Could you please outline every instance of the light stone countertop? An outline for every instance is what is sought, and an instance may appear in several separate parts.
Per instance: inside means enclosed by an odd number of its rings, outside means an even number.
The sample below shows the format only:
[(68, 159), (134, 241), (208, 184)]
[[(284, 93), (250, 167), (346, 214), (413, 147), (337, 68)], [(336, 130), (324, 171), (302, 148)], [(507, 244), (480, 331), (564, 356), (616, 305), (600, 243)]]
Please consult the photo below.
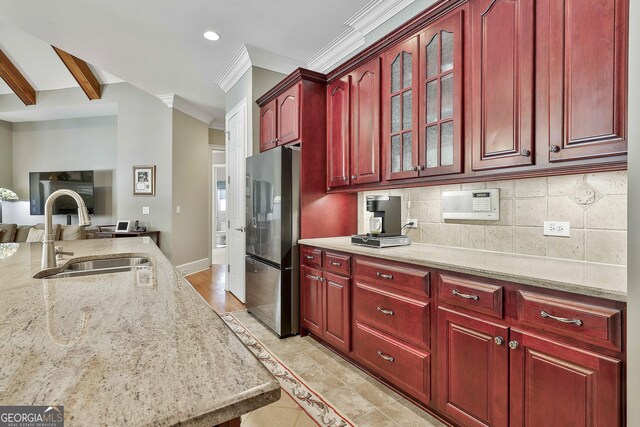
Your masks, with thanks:
[(350, 237), (335, 237), (331, 238), (304, 239), (299, 240), (299, 244), (407, 263), (523, 284), (626, 302), (627, 282), (627, 268), (623, 266), (497, 252), (415, 243), (408, 246), (376, 249), (351, 244)]
[[(167, 259), (149, 238), (119, 238), (62, 242), (65, 251), (75, 251), (74, 257), (113, 254), (145, 254), (153, 261), (151, 284), (135, 272), (40, 280), (31, 278), (40, 270), (41, 244), (20, 243), (15, 254), (0, 260), (0, 405), (64, 405), (66, 426), (105, 425), (175, 425), (214, 426), (280, 399), (280, 387), (276, 379), (240, 341), (194, 289), (175, 270)], [(5, 256), (12, 251), (0, 251)]]

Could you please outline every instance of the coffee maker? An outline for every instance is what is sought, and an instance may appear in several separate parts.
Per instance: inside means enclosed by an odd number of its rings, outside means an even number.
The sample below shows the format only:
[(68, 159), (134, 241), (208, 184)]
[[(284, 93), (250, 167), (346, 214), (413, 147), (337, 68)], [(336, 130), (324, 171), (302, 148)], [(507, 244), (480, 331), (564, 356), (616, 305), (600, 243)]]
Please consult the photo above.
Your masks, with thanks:
[[(351, 239), (352, 244), (376, 247), (385, 247), (409, 245), (411, 241), (410, 237), (401, 234), (401, 197), (397, 196), (387, 196), (371, 195), (366, 197), (366, 210), (373, 213), (371, 232), (366, 234), (357, 235), (353, 235)], [(375, 223), (376, 230), (373, 229)]]

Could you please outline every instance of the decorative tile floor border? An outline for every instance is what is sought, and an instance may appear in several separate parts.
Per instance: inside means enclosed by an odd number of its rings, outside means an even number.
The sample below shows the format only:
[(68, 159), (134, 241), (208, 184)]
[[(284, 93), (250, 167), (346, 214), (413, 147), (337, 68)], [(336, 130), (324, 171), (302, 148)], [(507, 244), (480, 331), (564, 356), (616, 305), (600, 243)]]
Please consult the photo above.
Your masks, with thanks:
[(232, 313), (225, 313), (220, 316), (230, 328), (278, 380), (283, 390), (320, 426), (337, 427), (355, 426), (346, 417), (340, 414), (317, 393), (309, 387), (288, 368), (273, 355), (257, 338), (252, 335)]

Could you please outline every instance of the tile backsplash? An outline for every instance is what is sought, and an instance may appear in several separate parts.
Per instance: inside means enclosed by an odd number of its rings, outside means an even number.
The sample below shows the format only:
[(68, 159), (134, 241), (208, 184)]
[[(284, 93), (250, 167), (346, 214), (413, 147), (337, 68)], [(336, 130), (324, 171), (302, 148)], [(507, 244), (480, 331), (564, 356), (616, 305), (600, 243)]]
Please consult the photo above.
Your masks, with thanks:
[[(418, 228), (404, 230), (416, 242), (515, 253), (615, 264), (626, 264), (627, 212), (627, 172), (623, 171), (489, 182), (359, 192), (358, 229), (360, 233), (368, 232), (368, 219), (371, 215), (365, 208), (365, 196), (372, 194), (390, 194), (402, 197), (402, 213), (403, 225), (407, 218), (418, 218)], [(500, 188), (500, 221), (443, 220), (441, 213), (441, 195), (445, 190)], [(543, 235), (543, 224), (545, 220), (570, 222), (571, 237), (551, 237)]]

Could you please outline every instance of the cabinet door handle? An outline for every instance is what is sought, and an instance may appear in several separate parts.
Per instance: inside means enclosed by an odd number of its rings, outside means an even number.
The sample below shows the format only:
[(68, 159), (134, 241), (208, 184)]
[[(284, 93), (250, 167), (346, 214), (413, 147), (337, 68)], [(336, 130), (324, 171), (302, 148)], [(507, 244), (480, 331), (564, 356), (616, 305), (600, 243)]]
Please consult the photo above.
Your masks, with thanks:
[(420, 171), (425, 169), (424, 166), (420, 165), (417, 165), (412, 168), (413, 171)]
[(549, 147), (549, 151), (555, 153), (559, 152), (560, 151), (560, 147), (557, 145), (550, 145)]
[(540, 316), (544, 318), (548, 318), (564, 323), (572, 323), (578, 326), (580, 326), (584, 323), (579, 319), (574, 319), (558, 317), (554, 316), (543, 310), (542, 312), (541, 310)]
[(343, 264), (340, 262), (330, 261), (330, 264), (334, 266), (340, 266)]
[(394, 357), (384, 353), (382, 351), (378, 350), (377, 352), (378, 356), (385, 360), (390, 362), (394, 362), (395, 358)]
[(306, 254), (305, 253), (305, 258), (311, 260), (315, 259), (314, 258), (314, 256)]
[(454, 295), (456, 295), (466, 299), (471, 299), (475, 301), (479, 300), (479, 296), (471, 294), (467, 294), (461, 293), (457, 290), (453, 288), (452, 293)]
[(500, 336), (494, 338), (494, 341), (496, 345), (500, 345), (504, 344), (504, 338)]
[(381, 313), (386, 315), (393, 316), (394, 314), (395, 313), (391, 310), (385, 309), (383, 308), (378, 306), (377, 309), (377, 311), (381, 312)]
[(520, 153), (521, 155), (521, 156), (525, 157), (529, 157), (531, 155), (531, 151), (527, 149), (522, 149)]
[(354, 180), (357, 179), (357, 175), (352, 175), (351, 178), (352, 179)]
[(510, 349), (515, 350), (519, 345), (519, 343), (518, 342), (514, 340), (515, 341), (510, 341), (509, 344), (508, 343)]
[(393, 275), (389, 274), (384, 274), (380, 272), (376, 272), (377, 277), (381, 277), (381, 278), (390, 280), (393, 279)]
[(320, 276), (312, 275), (308, 275), (309, 278), (313, 280), (320, 281), (322, 282), (323, 280), (324, 279)]

